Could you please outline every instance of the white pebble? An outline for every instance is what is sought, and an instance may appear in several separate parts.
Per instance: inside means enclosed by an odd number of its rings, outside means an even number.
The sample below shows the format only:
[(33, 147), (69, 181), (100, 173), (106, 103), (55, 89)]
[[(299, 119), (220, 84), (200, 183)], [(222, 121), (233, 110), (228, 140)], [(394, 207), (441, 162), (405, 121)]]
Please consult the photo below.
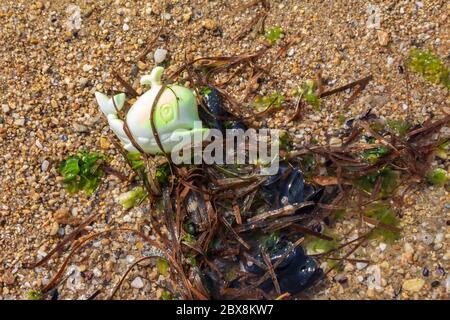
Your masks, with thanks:
[(383, 251), (385, 250), (387, 246), (386, 243), (380, 243), (379, 246), (380, 250)]
[(159, 48), (155, 50), (154, 56), (154, 60), (156, 64), (162, 63), (166, 58), (167, 52), (167, 50)]
[(126, 257), (126, 261), (129, 263), (133, 263), (135, 261), (135, 257), (132, 255), (127, 255)]
[(437, 234), (436, 235), (434, 241), (437, 244), (442, 243), (444, 239), (444, 233), (439, 233)]
[(356, 265), (357, 269), (360, 270), (364, 269), (368, 264), (363, 262), (357, 262)]
[(50, 161), (44, 160), (41, 165), (41, 170), (44, 172), (46, 172), (48, 169), (50, 163), (48, 162)]
[(125, 215), (123, 218), (123, 221), (128, 223), (129, 222), (133, 221), (132, 220), (130, 216), (129, 215)]
[(144, 283), (140, 277), (136, 277), (131, 283), (131, 286), (134, 288), (139, 289), (144, 287)]
[(88, 71), (92, 70), (93, 67), (91, 65), (87, 64), (83, 65), (83, 71), (86, 72), (90, 72)]
[(124, 24), (123, 25), (123, 31), (128, 31), (130, 28), (128, 24), (126, 23)]
[(390, 56), (387, 58), (387, 65), (389, 66), (393, 64), (394, 62), (394, 58)]
[(41, 150), (44, 148), (40, 141), (38, 140), (36, 140), (35, 145)]
[(101, 269), (100, 271), (97, 267), (93, 269), (93, 272), (94, 276), (99, 277), (103, 276), (102, 275)]

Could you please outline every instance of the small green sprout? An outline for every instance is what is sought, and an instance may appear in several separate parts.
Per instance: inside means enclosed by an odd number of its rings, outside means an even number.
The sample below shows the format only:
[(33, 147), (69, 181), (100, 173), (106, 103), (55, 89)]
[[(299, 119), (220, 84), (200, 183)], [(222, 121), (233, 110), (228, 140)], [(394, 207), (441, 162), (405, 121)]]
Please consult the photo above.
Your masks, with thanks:
[(106, 162), (106, 158), (103, 154), (95, 152), (80, 151), (75, 155), (73, 155), (62, 161), (60, 165), (60, 172), (64, 179), (63, 183), (66, 190), (70, 193), (75, 193), (81, 190), (88, 194), (92, 194), (97, 187), (104, 173), (103, 170), (103, 166)]
[(448, 183), (449, 177), (447, 171), (441, 168), (435, 168), (427, 177), (428, 182), (433, 185), (438, 187), (442, 187), (446, 185)]
[(338, 242), (334, 239), (330, 241), (316, 237), (312, 236), (308, 236), (306, 240), (305, 239), (306, 243), (305, 248), (306, 249), (308, 254), (322, 254), (330, 251), (338, 247)]
[(265, 34), (265, 39), (272, 45), (276, 43), (281, 37), (283, 33), (282, 28), (279, 26), (275, 26), (275, 27), (268, 29)]
[(381, 146), (379, 147), (367, 150), (364, 151), (362, 155), (364, 159), (368, 161), (370, 163), (375, 163), (381, 158), (389, 154), (390, 152), (389, 148), (388, 148), (384, 146)]
[(42, 291), (38, 290), (31, 290), (27, 292), (27, 299), (30, 300), (43, 300), (43, 295)]
[(127, 210), (140, 204), (145, 198), (147, 194), (143, 187), (139, 186), (128, 192), (121, 194), (118, 198), (119, 203), (122, 204), (123, 208)]
[(399, 120), (388, 120), (387, 123), (388, 127), (394, 131), (397, 134), (401, 136), (405, 135), (411, 127), (411, 124), (405, 121)]
[[(367, 217), (374, 219), (383, 224), (387, 226), (397, 227), (399, 225), (399, 221), (395, 213), (388, 205), (378, 202), (370, 205), (363, 213)], [(388, 243), (391, 243), (400, 238), (400, 233), (392, 230), (387, 230), (386, 228), (378, 227), (372, 232), (371, 237), (374, 238), (381, 238)]]
[(299, 96), (303, 98), (307, 103), (311, 105), (315, 108), (318, 109), (320, 105), (320, 98), (317, 89), (316, 82), (310, 79), (305, 81), (302, 85), (296, 88), (293, 93), (294, 96)]
[(412, 71), (416, 72), (420, 74), (427, 80), (435, 84), (441, 83), (443, 85), (448, 89), (450, 89), (449, 69), (440, 58), (432, 54), (431, 50), (424, 51), (414, 48), (410, 51), (408, 65)]
[(265, 110), (269, 108), (269, 107), (272, 108), (279, 109), (285, 100), (284, 96), (276, 92), (274, 92), (267, 96), (257, 96), (254, 101), (253, 105), (256, 110), (260, 112)]

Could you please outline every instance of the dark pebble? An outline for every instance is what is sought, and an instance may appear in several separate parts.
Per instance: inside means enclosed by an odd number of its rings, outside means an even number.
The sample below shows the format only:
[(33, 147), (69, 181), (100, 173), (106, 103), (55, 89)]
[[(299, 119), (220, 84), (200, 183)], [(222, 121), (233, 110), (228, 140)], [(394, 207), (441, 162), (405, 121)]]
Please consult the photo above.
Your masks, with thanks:
[(422, 272), (422, 274), (424, 277), (428, 277), (429, 275), (429, 269), (426, 267), (425, 266)]
[(436, 280), (437, 281), (434, 281), (431, 283), (431, 287), (434, 288), (438, 287), (440, 284), (440, 282)]
[(440, 266), (439, 266), (436, 271), (436, 274), (439, 276), (444, 276), (446, 273), (444, 269), (445, 268), (443, 268)]

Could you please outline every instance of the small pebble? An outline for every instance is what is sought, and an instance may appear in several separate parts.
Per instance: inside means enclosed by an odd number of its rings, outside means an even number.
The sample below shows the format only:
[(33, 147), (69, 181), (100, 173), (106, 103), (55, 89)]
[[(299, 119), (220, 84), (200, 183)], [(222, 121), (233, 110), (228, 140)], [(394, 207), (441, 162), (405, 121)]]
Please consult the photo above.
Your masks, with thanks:
[(128, 24), (126, 23), (124, 24), (123, 25), (123, 31), (128, 31), (130, 28)]
[(439, 276), (444, 276), (445, 274), (445, 270), (441, 267), (439, 266), (436, 270), (436, 275)]
[(394, 58), (390, 56), (387, 58), (387, 65), (389, 66), (393, 64), (394, 62)]
[(24, 126), (25, 122), (25, 119), (23, 118), (19, 118), (14, 120), (14, 124), (17, 126)]
[(418, 278), (413, 278), (415, 279), (404, 280), (402, 288), (405, 290), (411, 292), (417, 292), (421, 290), (425, 283), (426, 282), (422, 279)]
[(44, 172), (46, 172), (48, 169), (50, 163), (48, 162), (50, 161), (44, 160), (41, 165), (41, 170)]
[(431, 283), (431, 287), (434, 288), (438, 287), (440, 284), (440, 282), (436, 280), (432, 282)]
[(389, 36), (387, 32), (379, 30), (377, 33), (378, 41), (381, 46), (387, 46), (389, 42)]
[(144, 287), (144, 283), (142, 279), (140, 277), (136, 277), (131, 283), (131, 285), (133, 288), (140, 289)]
[(163, 13), (162, 16), (163, 19), (169, 21), (171, 18), (171, 14), (167, 13)]
[(167, 50), (159, 48), (155, 50), (154, 57), (154, 61), (156, 64), (160, 64), (161, 63), (166, 59), (167, 51)]
[(83, 65), (82, 69), (84, 72), (88, 72), (92, 70), (93, 67), (91, 65), (87, 64), (86, 64), (84, 65)]
[(365, 268), (368, 264), (363, 262), (357, 262), (356, 264), (356, 268), (359, 270), (361, 270)]

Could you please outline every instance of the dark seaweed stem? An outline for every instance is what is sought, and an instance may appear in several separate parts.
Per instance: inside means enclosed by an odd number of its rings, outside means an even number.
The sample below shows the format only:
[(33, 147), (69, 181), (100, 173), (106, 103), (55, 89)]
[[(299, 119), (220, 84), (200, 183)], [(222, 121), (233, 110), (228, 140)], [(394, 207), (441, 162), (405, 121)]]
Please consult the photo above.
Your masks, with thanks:
[(368, 76), (363, 78), (352, 82), (337, 88), (326, 91), (320, 94), (321, 98), (325, 97), (350, 89), (354, 88), (356, 86), (360, 86), (363, 90), (372, 79), (373, 81), (373, 77), (374, 76), (370, 75)]
[(112, 74), (122, 85), (126, 90), (129, 95), (134, 98), (138, 97), (139, 95), (135, 89), (125, 80), (123, 78), (116, 70), (112, 70)]

